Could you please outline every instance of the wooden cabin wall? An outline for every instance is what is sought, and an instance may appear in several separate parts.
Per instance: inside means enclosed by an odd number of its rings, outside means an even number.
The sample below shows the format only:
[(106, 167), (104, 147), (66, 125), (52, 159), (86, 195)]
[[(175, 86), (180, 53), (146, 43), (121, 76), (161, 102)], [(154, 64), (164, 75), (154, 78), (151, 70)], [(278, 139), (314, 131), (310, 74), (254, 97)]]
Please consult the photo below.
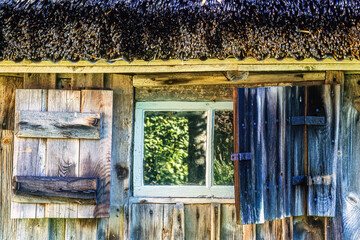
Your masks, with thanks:
[[(339, 210), (338, 217), (332, 218), (296, 217), (273, 221), (258, 225), (250, 225), (242, 226), (236, 224), (234, 204), (224, 203), (201, 203), (191, 204), (178, 201), (163, 203), (130, 203), (131, 185), (132, 138), (134, 101), (159, 101), (164, 100), (209, 101), (232, 100), (232, 88), (243, 84), (221, 85), (157, 86), (133, 87), (132, 77), (118, 74), (58, 74), (22, 74), (0, 75), (0, 128), (1, 132), (0, 179), (0, 240), (17, 239), (168, 239), (343, 239), (360, 239), (360, 173), (360, 127), (359, 112), (354, 111), (354, 97), (360, 96), (360, 92), (353, 93), (348, 83), (359, 84), (360, 77), (355, 75), (346, 76), (345, 87), (343, 128), (345, 133), (343, 139), (342, 176), (345, 180), (338, 195), (344, 196), (344, 208)], [(70, 89), (114, 89), (114, 114), (112, 163), (111, 206), (110, 218), (106, 219), (10, 219), (10, 195), (12, 170), (14, 115), (14, 91), (18, 88)], [(260, 86), (260, 82), (255, 85)]]

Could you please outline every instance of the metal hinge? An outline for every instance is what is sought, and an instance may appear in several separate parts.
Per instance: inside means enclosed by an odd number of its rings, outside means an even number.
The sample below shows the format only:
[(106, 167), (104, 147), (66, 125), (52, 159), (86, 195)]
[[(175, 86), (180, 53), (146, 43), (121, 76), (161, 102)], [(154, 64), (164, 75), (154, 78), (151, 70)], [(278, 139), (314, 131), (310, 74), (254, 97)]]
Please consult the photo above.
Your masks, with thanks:
[(231, 158), (232, 161), (251, 160), (252, 154), (250, 153), (235, 153), (237, 154), (233, 154), (232, 153)]
[(325, 125), (325, 117), (323, 116), (296, 116), (291, 118), (291, 124), (294, 125)]
[(293, 176), (292, 180), (292, 184), (295, 185), (305, 185), (303, 184), (312, 185), (329, 185), (331, 184), (333, 175), (317, 176), (312, 176), (302, 175), (300, 176)]

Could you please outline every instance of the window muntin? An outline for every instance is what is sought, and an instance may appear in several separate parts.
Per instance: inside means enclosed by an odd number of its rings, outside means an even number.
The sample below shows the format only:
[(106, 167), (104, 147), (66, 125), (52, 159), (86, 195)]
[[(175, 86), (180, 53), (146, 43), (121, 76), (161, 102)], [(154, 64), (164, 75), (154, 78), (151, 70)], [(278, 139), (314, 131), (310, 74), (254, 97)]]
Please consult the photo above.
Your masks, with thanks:
[[(233, 102), (140, 102), (136, 103), (135, 122), (134, 171), (133, 169), (134, 182), (134, 196), (143, 197), (221, 197), (225, 198), (234, 197), (233, 185), (221, 185), (230, 183), (230, 181), (221, 182), (214, 179), (214, 174), (218, 176), (220, 172), (213, 168), (214, 150), (214, 134), (215, 116), (225, 112), (232, 112)], [(199, 159), (206, 163), (200, 167), (205, 167), (205, 172), (195, 171), (200, 173), (196, 181), (190, 181), (181, 183), (179, 176), (172, 176), (168, 179), (154, 178), (149, 178), (150, 175), (147, 171), (149, 167), (147, 156), (149, 153), (149, 146), (145, 146), (146, 135), (149, 134), (146, 125), (145, 121), (153, 116), (180, 117), (195, 115), (201, 113), (204, 122), (206, 122), (206, 131), (202, 130), (203, 133), (198, 136), (202, 141), (203, 146), (200, 146), (204, 151)], [(223, 163), (227, 162), (225, 166), (233, 165), (229, 156)], [(192, 129), (187, 129), (192, 135), (196, 127), (196, 123)], [(229, 148), (232, 149), (233, 143), (231, 142)], [(233, 176), (232, 172), (227, 173), (227, 175)], [(150, 173), (155, 171), (150, 168)], [(191, 145), (191, 139), (188, 144)]]

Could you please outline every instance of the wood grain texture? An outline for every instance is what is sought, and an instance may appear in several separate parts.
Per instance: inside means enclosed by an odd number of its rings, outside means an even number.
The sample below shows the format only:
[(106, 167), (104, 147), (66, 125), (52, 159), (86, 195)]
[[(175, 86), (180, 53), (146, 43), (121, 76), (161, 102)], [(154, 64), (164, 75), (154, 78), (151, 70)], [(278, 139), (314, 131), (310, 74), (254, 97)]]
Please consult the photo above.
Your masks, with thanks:
[(285, 173), (284, 213), (286, 217), (293, 216), (300, 216), (306, 214), (306, 184), (293, 186), (292, 181), (293, 176), (300, 176), (305, 175), (305, 129), (304, 125), (292, 126), (290, 119), (293, 116), (305, 116), (305, 87), (285, 87), (285, 94), (286, 108), (285, 112), (286, 124), (285, 137), (286, 141), (285, 150), (285, 154), (287, 161), (285, 161)]
[(110, 199), (111, 164), (112, 131), (113, 105), (113, 91), (95, 90), (83, 90), (81, 93), (81, 112), (99, 112), (103, 115), (102, 136), (104, 137), (99, 140), (88, 140), (80, 139), (80, 146), (79, 169), (79, 176), (86, 177), (98, 177), (97, 205), (93, 210), (89, 210), (89, 206), (78, 206), (78, 217), (109, 217)]
[(211, 204), (211, 240), (218, 240), (220, 239), (221, 221), (221, 205), (219, 204)]
[[(46, 139), (22, 139), (15, 137), (14, 142), (14, 168), (13, 173), (14, 175), (35, 176), (45, 176), (46, 154)], [(47, 90), (31, 90), (23, 89), (25, 90), (18, 89), (16, 92), (16, 111), (24, 110), (39, 111), (46, 111), (47, 101)], [(40, 218), (44, 217), (44, 204), (24, 204), (12, 203), (12, 209), (11, 214), (12, 218)]]
[(282, 218), (284, 215), (284, 192), (285, 182), (284, 178), (285, 166), (285, 119), (284, 90), (281, 86), (277, 88), (239, 88), (238, 92), (239, 110), (239, 141), (240, 145), (239, 150), (240, 153), (251, 152), (253, 159), (239, 161), (240, 169), (240, 191), (242, 224), (261, 223), (270, 220)]
[(0, 106), (0, 129), (5, 129), (12, 130), (14, 129), (15, 107), (15, 90), (19, 88), (22, 88), (23, 84), (23, 78), (21, 77), (4, 76), (0, 76), (0, 99), (1, 97)]
[(25, 73), (24, 76), (24, 88), (27, 89), (53, 89), (55, 88), (56, 74), (54, 73)]
[(162, 204), (133, 204), (132, 207), (131, 220), (132, 218), (131, 224), (131, 228), (130, 239), (162, 239), (163, 233), (163, 228), (164, 208)]
[[(47, 158), (52, 160), (47, 162), (46, 171), (47, 176), (71, 177), (75, 177), (79, 176), (79, 156), (80, 148), (79, 139), (47, 139)], [(58, 90), (48, 90), (48, 111), (51, 112), (55, 111), (60, 112), (64, 112), (68, 111), (75, 112), (80, 112), (80, 105), (81, 101), (80, 96), (80, 91)], [(45, 213), (46, 217), (63, 218), (75, 218), (78, 216), (77, 212), (77, 204), (47, 204), (45, 207)]]
[[(325, 216), (334, 217), (336, 210), (337, 165), (339, 160), (340, 148), (340, 105), (341, 97), (340, 84), (332, 85), (314, 86), (308, 87), (308, 116), (325, 116), (326, 120), (326, 126), (308, 126), (308, 143), (309, 175), (313, 178), (319, 176), (331, 176), (331, 183), (327, 185), (324, 181), (319, 184), (310, 184), (308, 194), (308, 215), (315, 216)], [(311, 183), (315, 183), (313, 179)]]
[(68, 138), (91, 139), (100, 139), (101, 117), (100, 113), (89, 113), (67, 112), (48, 112), (26, 111), (17, 111), (16, 113), (15, 133), (17, 137), (38, 138)]
[(16, 237), (16, 231), (17, 223), (15, 219), (11, 219), (11, 185), (13, 166), (13, 146), (14, 138), (12, 130), (1, 130), (0, 135), (0, 220), (0, 239), (3, 240), (11, 239)]
[[(13, 181), (13, 190), (15, 195), (13, 198), (13, 202), (28, 203), (32, 203), (36, 202), (41, 203), (51, 203), (52, 201), (67, 203), (71, 202), (81, 204), (96, 204), (97, 178), (88, 178), (66, 177), (45, 177), (23, 176), (14, 176)], [(31, 198), (35, 196), (39, 198), (35, 201)]]
[(360, 184), (359, 186), (360, 178), (359, 172), (360, 170), (360, 160), (359, 162), (360, 151), (360, 75), (348, 75), (345, 80), (344, 91), (344, 100), (342, 110), (342, 154), (341, 158), (342, 166), (342, 194), (343, 202), (342, 209), (343, 223), (344, 239), (349, 239), (354, 240), (360, 238)]
[(293, 220), (293, 239), (305, 240), (316, 239), (326, 239), (325, 236), (325, 229), (324, 218), (319, 217), (321, 218), (307, 217), (302, 216), (298, 217), (294, 217)]
[[(134, 83), (134, 87), (149, 87), (169, 85), (198, 85), (205, 84), (203, 85), (224, 84), (238, 84), (238, 82), (233, 81), (229, 81), (229, 80), (225, 73), (181, 73), (159, 74), (139, 75), (135, 75), (133, 79)], [(311, 81), (325, 81), (325, 72), (320, 72), (318, 73), (278, 73), (274, 74), (264, 73), (250, 73), (246, 79), (241, 80), (242, 84), (261, 83), (272, 83), (276, 82), (287, 83), (293, 83)]]
[(113, 90), (113, 101), (114, 106), (113, 111), (112, 142), (112, 156), (111, 167), (112, 171), (111, 176), (110, 214), (108, 227), (109, 235), (114, 239), (118, 239), (125, 234), (123, 231), (125, 231), (127, 227), (124, 220), (120, 219), (129, 214), (124, 212), (120, 213), (121, 211), (125, 211), (124, 206), (129, 199), (130, 193), (130, 164), (132, 160), (133, 123), (134, 95), (134, 91), (131, 77), (126, 75), (113, 74), (111, 75), (105, 75), (105, 87)]
[(195, 205), (185, 205), (185, 239), (211, 239), (211, 205), (208, 204), (204, 205), (197, 205), (193, 204)]
[(87, 240), (95, 240), (97, 236), (97, 219), (66, 219), (65, 239)]
[(237, 240), (243, 239), (243, 234), (242, 229), (243, 229), (242, 225), (238, 225), (236, 222), (236, 216), (235, 205), (233, 204), (222, 204), (221, 207), (221, 213), (220, 234), (220, 239)]

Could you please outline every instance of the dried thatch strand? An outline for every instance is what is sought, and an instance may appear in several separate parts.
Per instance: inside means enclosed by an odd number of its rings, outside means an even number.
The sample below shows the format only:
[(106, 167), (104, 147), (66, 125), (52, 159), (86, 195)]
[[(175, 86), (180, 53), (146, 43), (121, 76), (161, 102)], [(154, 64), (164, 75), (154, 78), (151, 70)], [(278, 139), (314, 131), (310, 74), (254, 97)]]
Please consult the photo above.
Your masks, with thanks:
[(7, 59), (18, 61), (29, 59), (33, 61), (50, 60), (55, 62), (63, 59), (74, 61), (85, 59), (93, 62), (103, 59), (110, 61), (121, 58), (130, 61), (137, 59), (151, 60), (156, 59), (166, 59), (217, 58), (222, 59), (233, 56), (241, 60), (249, 56), (260, 60), (270, 57), (281, 59), (285, 57), (293, 57), (297, 59), (312, 58), (321, 59), (331, 56), (336, 59), (359, 58), (360, 33), (359, 29), (360, 7), (360, 0), (347, 1), (319, 0), (300, 0), (296, 1), (274, 0), (259, 1), (245, 0), (209, 0), (205, 1), (175, 0), (71, 0), (67, 1), (61, 0), (9, 0), (0, 2), (0, 59)]

